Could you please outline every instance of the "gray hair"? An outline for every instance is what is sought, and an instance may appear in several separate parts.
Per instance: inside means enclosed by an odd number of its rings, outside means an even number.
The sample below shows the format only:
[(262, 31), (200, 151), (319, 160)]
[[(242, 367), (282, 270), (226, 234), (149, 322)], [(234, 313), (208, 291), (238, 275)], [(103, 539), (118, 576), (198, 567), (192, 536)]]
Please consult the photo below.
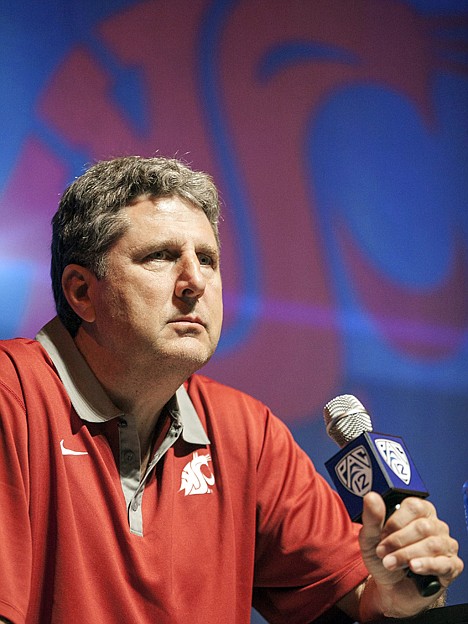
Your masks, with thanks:
[(112, 246), (125, 232), (129, 224), (119, 212), (140, 196), (148, 196), (152, 198), (178, 196), (204, 211), (212, 227), (219, 246), (218, 224), (220, 209), (218, 192), (210, 176), (203, 172), (194, 171), (178, 160), (159, 157), (147, 158), (131, 156), (99, 162), (92, 166), (69, 186), (63, 194), (57, 211), (52, 220), (51, 269), (52, 286), (58, 316), (71, 334), (75, 335), (82, 320), (68, 304), (61, 285), (63, 270), (72, 263), (91, 269), (99, 280), (105, 276), (107, 253)]

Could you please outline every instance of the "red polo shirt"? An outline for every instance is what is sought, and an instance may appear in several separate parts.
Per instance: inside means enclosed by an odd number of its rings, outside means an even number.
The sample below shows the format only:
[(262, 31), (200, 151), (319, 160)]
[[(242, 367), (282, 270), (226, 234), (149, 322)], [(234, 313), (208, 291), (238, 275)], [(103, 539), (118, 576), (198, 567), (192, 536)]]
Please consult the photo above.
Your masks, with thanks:
[(140, 474), (140, 455), (135, 423), (111, 403), (62, 326), (55, 320), (38, 336), (43, 343), (22, 339), (0, 342), (0, 614), (18, 624), (77, 623), (241, 624), (249, 622), (253, 591), (254, 606), (271, 622), (309, 623), (367, 576), (356, 541), (357, 528), (351, 523), (341, 501), (314, 469), (307, 455), (296, 445), (286, 427), (262, 404), (247, 395), (195, 374), (168, 405), (151, 462), (145, 474)]

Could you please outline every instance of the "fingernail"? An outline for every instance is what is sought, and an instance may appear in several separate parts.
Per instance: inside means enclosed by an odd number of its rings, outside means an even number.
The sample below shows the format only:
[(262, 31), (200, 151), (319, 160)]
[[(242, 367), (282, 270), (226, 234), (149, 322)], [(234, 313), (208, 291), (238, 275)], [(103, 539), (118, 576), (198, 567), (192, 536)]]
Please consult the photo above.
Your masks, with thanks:
[(389, 570), (392, 570), (396, 568), (397, 564), (397, 560), (395, 556), (391, 555), (388, 555), (382, 560), (383, 566)]
[(411, 561), (411, 567), (415, 572), (419, 571), (422, 567), (422, 562), (419, 560), (416, 559)]
[(384, 546), (382, 545), (378, 545), (376, 548), (376, 555), (382, 559), (384, 558), (386, 550)]

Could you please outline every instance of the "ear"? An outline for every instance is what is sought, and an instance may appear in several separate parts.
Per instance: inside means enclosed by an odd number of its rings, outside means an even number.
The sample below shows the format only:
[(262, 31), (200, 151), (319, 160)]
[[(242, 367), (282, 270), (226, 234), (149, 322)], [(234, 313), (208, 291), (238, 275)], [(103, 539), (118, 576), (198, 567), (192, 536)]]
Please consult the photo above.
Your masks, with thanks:
[(97, 279), (93, 272), (86, 268), (76, 264), (70, 264), (65, 267), (62, 277), (62, 288), (68, 303), (75, 313), (85, 322), (93, 322), (95, 319), (95, 310), (94, 305), (90, 296), (90, 290), (93, 284)]

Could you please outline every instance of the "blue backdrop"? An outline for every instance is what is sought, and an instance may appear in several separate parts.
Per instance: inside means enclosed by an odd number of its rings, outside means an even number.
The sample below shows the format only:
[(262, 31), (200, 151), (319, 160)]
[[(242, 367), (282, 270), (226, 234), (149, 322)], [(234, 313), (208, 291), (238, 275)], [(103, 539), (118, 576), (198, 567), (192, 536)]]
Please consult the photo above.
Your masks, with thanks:
[[(0, 155), (0, 337), (31, 336), (54, 314), (49, 281), (49, 223), (63, 189), (90, 161), (122, 154), (177, 156), (213, 174), (222, 194), (225, 214), (222, 229), (226, 319), (220, 350), (204, 372), (259, 397), (286, 421), (319, 470), (335, 449), (323, 431), (322, 406), (339, 393), (356, 394), (372, 413), (375, 429), (403, 436), (442, 517), (449, 522), (468, 562), (468, 536), (463, 512), (462, 485), (468, 478), (468, 205), (468, 2), (451, 0), (269, 0), (100, 0), (0, 1), (2, 149)], [(448, 595), (451, 604), (468, 600), (466, 572)]]

